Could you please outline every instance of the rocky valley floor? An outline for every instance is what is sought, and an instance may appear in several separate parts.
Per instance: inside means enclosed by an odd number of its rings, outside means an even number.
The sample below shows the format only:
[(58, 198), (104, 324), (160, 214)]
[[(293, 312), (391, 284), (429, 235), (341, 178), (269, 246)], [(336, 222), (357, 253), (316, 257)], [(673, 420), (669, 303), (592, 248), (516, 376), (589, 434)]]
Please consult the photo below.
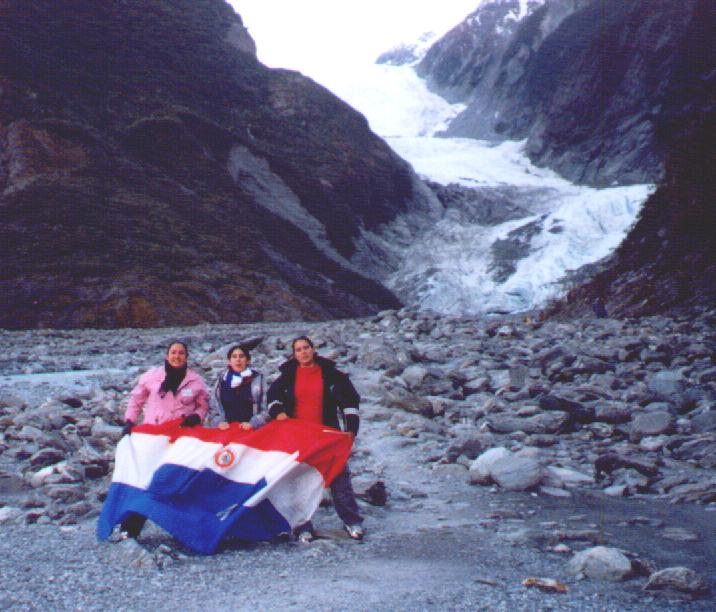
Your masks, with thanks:
[[(387, 311), (373, 318), (314, 324), (271, 324), (144, 330), (0, 332), (4, 349), (0, 367), (0, 607), (11, 610), (212, 609), (691, 610), (716, 609), (713, 593), (716, 568), (716, 312), (677, 319), (538, 321), (526, 317), (480, 320)], [(363, 398), (361, 431), (350, 463), (368, 531), (363, 543), (346, 538), (330, 505), (319, 509), (314, 523), (324, 537), (308, 545), (289, 542), (248, 546), (233, 542), (211, 557), (193, 555), (160, 529), (149, 524), (138, 542), (98, 543), (94, 525), (109, 483), (125, 399), (139, 372), (161, 362), (165, 345), (174, 338), (190, 343), (190, 364), (211, 382), (224, 365), (224, 348), (238, 340), (261, 339), (252, 362), (272, 379), (292, 337), (300, 333), (312, 335), (322, 353), (350, 373)], [(377, 481), (385, 483), (387, 503), (375, 494)], [(523, 585), (528, 578), (544, 579), (542, 588)]]

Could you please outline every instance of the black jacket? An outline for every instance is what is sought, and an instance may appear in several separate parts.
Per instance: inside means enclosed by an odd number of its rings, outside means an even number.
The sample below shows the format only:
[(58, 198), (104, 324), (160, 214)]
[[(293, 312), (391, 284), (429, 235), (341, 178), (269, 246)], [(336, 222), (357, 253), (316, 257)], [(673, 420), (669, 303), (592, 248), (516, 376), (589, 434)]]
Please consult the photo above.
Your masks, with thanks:
[[(358, 409), (360, 397), (347, 375), (337, 369), (334, 362), (325, 358), (318, 356), (314, 360), (322, 371), (323, 385), (323, 424), (339, 429), (344, 416), (354, 415), (354, 433), (357, 433), (358, 417)], [(295, 385), (298, 363), (295, 359), (291, 359), (280, 366), (281, 374), (270, 387), (267, 395), (269, 414), (273, 419), (283, 411), (290, 417), (294, 417), (295, 403)]]

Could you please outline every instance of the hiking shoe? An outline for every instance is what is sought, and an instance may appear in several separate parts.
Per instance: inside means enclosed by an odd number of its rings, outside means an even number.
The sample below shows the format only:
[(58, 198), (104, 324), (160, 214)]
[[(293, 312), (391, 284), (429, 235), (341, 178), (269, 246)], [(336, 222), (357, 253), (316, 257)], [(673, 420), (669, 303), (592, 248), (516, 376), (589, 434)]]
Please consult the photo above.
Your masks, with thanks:
[(130, 538), (129, 532), (125, 531), (115, 531), (110, 535), (109, 541), (116, 543), (124, 541)]
[(298, 543), (306, 544), (311, 542), (316, 539), (314, 533), (308, 530), (304, 530), (299, 533), (296, 538)]
[(344, 526), (345, 531), (348, 533), (349, 537), (355, 540), (362, 540), (364, 535), (364, 530), (361, 524), (350, 525), (346, 524)]

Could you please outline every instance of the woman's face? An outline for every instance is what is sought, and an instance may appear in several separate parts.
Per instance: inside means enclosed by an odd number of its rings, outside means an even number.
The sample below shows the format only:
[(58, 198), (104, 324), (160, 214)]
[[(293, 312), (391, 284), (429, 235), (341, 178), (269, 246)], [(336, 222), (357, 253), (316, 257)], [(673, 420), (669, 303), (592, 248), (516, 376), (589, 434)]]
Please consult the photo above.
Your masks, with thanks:
[(308, 366), (313, 364), (315, 355), (315, 350), (306, 340), (300, 339), (294, 343), (293, 353), (294, 357), (301, 366)]
[(229, 358), (229, 365), (231, 369), (237, 372), (241, 372), (245, 370), (248, 365), (250, 360), (246, 357), (245, 353), (240, 349), (235, 349), (231, 354)]
[(187, 352), (184, 346), (178, 343), (175, 343), (170, 346), (167, 352), (166, 357), (167, 362), (173, 367), (178, 368), (184, 367), (187, 363)]

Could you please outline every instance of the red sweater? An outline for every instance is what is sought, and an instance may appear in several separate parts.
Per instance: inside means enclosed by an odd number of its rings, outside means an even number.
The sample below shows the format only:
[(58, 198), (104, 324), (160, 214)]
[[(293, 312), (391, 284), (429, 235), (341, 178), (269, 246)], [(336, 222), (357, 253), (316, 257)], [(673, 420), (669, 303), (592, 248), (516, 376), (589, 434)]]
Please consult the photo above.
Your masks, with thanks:
[(323, 381), (321, 368), (316, 364), (306, 367), (298, 367), (296, 372), (295, 393), (295, 418), (306, 420), (319, 423), (323, 423)]

